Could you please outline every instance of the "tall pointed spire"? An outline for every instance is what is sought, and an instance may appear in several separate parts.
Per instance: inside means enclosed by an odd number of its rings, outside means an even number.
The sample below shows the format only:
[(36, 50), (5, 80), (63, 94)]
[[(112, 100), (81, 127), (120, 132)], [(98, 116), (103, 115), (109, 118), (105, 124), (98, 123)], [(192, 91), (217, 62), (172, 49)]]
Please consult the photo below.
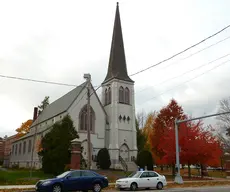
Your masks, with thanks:
[(134, 82), (128, 75), (127, 71), (125, 55), (123, 39), (122, 32), (121, 23), (120, 19), (119, 6), (118, 2), (117, 2), (115, 18), (113, 31), (112, 42), (111, 46), (109, 64), (107, 74), (105, 79), (103, 83), (105, 83), (110, 80), (113, 79), (117, 79), (126, 81), (130, 82)]

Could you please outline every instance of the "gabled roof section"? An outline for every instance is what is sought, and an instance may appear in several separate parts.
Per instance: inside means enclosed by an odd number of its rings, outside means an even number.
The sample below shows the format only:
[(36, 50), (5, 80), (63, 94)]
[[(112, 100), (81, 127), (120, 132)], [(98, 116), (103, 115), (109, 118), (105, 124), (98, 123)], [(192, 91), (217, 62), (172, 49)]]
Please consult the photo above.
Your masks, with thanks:
[(77, 98), (83, 89), (86, 87), (87, 83), (85, 81), (84, 83), (78, 86), (63, 96), (52, 103), (46, 107), (33, 123), (31, 127), (35, 126), (35, 125), (45, 121), (53, 117), (66, 111), (68, 111), (67, 110)]
[(124, 47), (122, 31), (120, 17), (119, 8), (119, 4), (117, 3), (115, 18), (113, 32), (111, 48), (110, 53), (109, 65), (106, 77), (103, 83), (101, 84), (105, 83), (110, 80), (115, 78), (118, 79), (130, 82), (134, 82), (128, 75), (127, 71), (125, 54)]
[(97, 94), (95, 89), (94, 88), (92, 84), (91, 85), (91, 90), (93, 91), (93, 95), (94, 93), (96, 97), (104, 113), (106, 117), (106, 123), (108, 123), (108, 116), (103, 105), (102, 105), (101, 101), (98, 96), (98, 94)]

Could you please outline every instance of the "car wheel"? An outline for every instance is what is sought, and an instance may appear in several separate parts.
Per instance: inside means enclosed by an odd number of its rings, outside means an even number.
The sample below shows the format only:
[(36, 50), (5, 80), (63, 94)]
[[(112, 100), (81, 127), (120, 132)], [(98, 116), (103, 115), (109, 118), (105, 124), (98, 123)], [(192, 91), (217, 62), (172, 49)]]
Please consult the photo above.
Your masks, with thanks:
[(52, 192), (62, 192), (62, 189), (60, 185), (56, 184), (53, 186), (53, 188)]
[(95, 183), (97, 184), (94, 184), (93, 189), (94, 192), (99, 192), (103, 189), (101, 189), (101, 185), (99, 183)]
[(130, 186), (130, 190), (134, 191), (138, 188), (137, 183), (132, 183)]
[(163, 189), (163, 183), (161, 182), (159, 182), (158, 181), (157, 186), (156, 188), (160, 190)]

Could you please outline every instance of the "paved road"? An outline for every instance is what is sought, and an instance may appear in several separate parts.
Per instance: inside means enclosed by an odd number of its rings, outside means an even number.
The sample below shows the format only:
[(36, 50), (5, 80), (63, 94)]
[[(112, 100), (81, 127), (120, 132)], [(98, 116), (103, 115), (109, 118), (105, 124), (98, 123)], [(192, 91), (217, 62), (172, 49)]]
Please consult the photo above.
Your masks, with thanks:
[[(140, 190), (137, 192), (161, 192), (159, 191), (164, 192), (164, 191), (169, 192), (229, 192), (230, 190), (230, 185), (228, 186), (221, 186), (205, 187), (198, 187), (190, 188), (192, 187), (186, 188), (176, 188), (172, 189), (156, 190)], [(24, 192), (34, 192), (34, 190), (24, 190)], [(113, 190), (108, 190), (108, 192), (117, 192), (119, 191)], [(125, 190), (124, 192), (126, 192)]]
[[(156, 190), (139, 190), (139, 192), (161, 192), (159, 191), (164, 192), (164, 191), (169, 192), (229, 192), (230, 190), (230, 185), (228, 186), (223, 186), (207, 187), (203, 187), (199, 188), (201, 187), (193, 188), (176, 188), (172, 189)], [(111, 192), (118, 192), (116, 191), (108, 191)]]

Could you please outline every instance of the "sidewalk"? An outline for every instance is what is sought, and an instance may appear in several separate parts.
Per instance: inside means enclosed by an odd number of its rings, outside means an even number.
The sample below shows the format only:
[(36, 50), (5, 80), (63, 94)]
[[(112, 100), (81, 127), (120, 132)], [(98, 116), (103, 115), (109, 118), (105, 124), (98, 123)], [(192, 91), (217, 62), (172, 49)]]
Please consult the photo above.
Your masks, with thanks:
[(5, 185), (7, 186), (1, 185), (0, 187), (0, 191), (2, 189), (32, 189), (33, 188), (34, 190), (35, 186), (36, 185)]
[[(35, 185), (5, 185), (7, 186), (1, 185), (0, 187), (0, 191), (2, 189), (31, 189), (35, 188)], [(229, 179), (225, 179), (221, 178), (223, 179), (207, 180), (196, 180), (188, 181), (184, 181), (184, 183), (191, 183), (195, 182), (193, 183), (209, 182), (219, 182), (230, 181)], [(168, 184), (175, 183), (173, 181), (169, 181), (167, 182)], [(115, 183), (109, 183), (110, 187), (111, 186), (115, 185)]]

